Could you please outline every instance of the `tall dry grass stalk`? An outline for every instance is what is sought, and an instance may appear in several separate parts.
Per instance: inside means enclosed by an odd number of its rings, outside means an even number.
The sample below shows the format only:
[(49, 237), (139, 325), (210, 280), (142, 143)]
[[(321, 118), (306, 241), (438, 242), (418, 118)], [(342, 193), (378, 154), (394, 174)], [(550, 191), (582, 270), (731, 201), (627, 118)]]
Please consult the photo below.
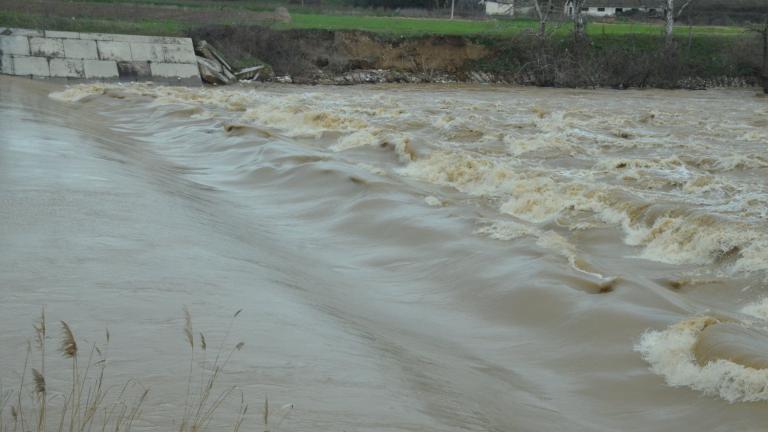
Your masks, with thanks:
[[(63, 357), (71, 363), (71, 381), (68, 391), (55, 400), (61, 400), (56, 421), (50, 422), (52, 401), (48, 399), (49, 390), (46, 362), (46, 348), (49, 330), (44, 309), (34, 327), (35, 333), (34, 344), (40, 358), (40, 367), (29, 367), (32, 359), (32, 343), (28, 342), (24, 364), (18, 388), (15, 392), (6, 391), (0, 386), (0, 432), (85, 432), (102, 431), (129, 432), (135, 421), (141, 414), (141, 408), (147, 397), (148, 391), (135, 381), (129, 381), (111, 402), (107, 400), (109, 390), (104, 385), (105, 368), (107, 363), (105, 354), (109, 341), (109, 332), (101, 349), (97, 344), (92, 345), (87, 360), (83, 366), (78, 365), (80, 348), (72, 327), (67, 322), (61, 321), (61, 336), (59, 350)], [(29, 370), (32, 378), (32, 391), (27, 391), (26, 377)], [(14, 398), (16, 403), (7, 408)], [(34, 411), (29, 410), (30, 405), (35, 407)], [(30, 401), (24, 400), (29, 395)], [(10, 411), (10, 418), (5, 414)], [(136, 392), (139, 396), (133, 397)]]
[[(150, 390), (133, 378), (120, 386), (106, 386), (105, 381), (110, 334), (107, 329), (103, 342), (91, 344), (85, 354), (70, 324), (62, 320), (59, 351), (63, 358), (70, 363), (71, 382), (64, 394), (51, 389), (51, 383), (47, 376), (46, 343), (50, 335), (44, 308), (34, 326), (34, 343), (28, 342), (23, 368), (17, 389), (5, 389), (0, 381), (0, 432), (130, 432), (142, 414)], [(211, 342), (199, 331), (199, 342), (195, 340), (191, 313), (184, 307), (184, 339), (190, 350), (190, 365), (183, 413), (179, 423), (179, 432), (203, 432), (207, 430), (217, 412), (234, 393), (240, 393), (240, 402), (232, 428), (234, 432), (239, 432), (249, 411), (243, 392), (236, 386), (220, 387), (220, 380), (233, 355), (244, 347), (244, 342), (230, 343), (230, 335), (234, 322), (243, 310), (238, 310), (232, 317), (212, 361), (207, 361)], [(282, 407), (283, 415), (274, 423), (271, 419), (280, 414), (270, 412), (269, 401), (265, 399), (264, 428), (274, 432), (293, 406), (289, 405)], [(39, 354), (39, 366), (31, 366)], [(52, 391), (60, 396), (48, 397)], [(31, 383), (26, 380), (28, 372), (31, 376)]]
[(1, 382), (0, 384), (0, 432), (8, 432), (9, 430), (6, 425), (4, 414), (9, 403), (9, 402), (13, 396), (13, 391), (4, 389)]
[[(237, 390), (237, 386), (230, 386), (219, 390), (217, 385), (225, 368), (229, 362), (234, 352), (242, 349), (245, 343), (239, 342), (228, 349), (229, 337), (234, 322), (243, 310), (236, 311), (231, 318), (227, 329), (212, 363), (207, 365), (208, 344), (204, 334), (200, 332), (200, 340), (198, 347), (202, 356), (202, 362), (195, 363), (195, 346), (191, 315), (188, 309), (184, 306), (184, 332), (187, 343), (190, 347), (190, 367), (188, 377), (184, 411), (180, 425), (179, 432), (200, 432), (207, 429), (215, 413), (228, 398)], [(247, 406), (244, 402), (244, 398), (241, 391), (241, 406), (234, 428), (239, 431), (247, 411)], [(197, 366), (200, 379), (196, 388), (192, 387)]]
[(46, 415), (47, 399), (47, 389), (45, 379), (45, 350), (47, 330), (44, 306), (41, 310), (41, 315), (39, 321), (34, 327), (38, 350), (40, 351), (40, 360), (41, 362), (40, 371), (33, 370), (34, 377), (36, 384), (36, 392), (38, 396), (39, 404), (39, 409), (37, 431), (47, 431)]
[[(276, 412), (270, 408), (268, 396), (265, 396), (262, 418), (263, 424), (264, 432), (278, 432), (281, 424), (290, 414), (294, 407), (293, 403), (284, 405)], [(277, 421), (271, 421), (272, 417), (277, 417)]]
[(75, 428), (75, 421), (79, 410), (76, 404), (78, 401), (76, 397), (78, 380), (77, 360), (78, 348), (74, 335), (70, 327), (65, 321), (61, 321), (62, 329), (62, 337), (60, 350), (64, 357), (72, 360), (72, 391), (71, 395), (68, 399), (71, 405), (70, 408), (70, 431), (79, 430)]

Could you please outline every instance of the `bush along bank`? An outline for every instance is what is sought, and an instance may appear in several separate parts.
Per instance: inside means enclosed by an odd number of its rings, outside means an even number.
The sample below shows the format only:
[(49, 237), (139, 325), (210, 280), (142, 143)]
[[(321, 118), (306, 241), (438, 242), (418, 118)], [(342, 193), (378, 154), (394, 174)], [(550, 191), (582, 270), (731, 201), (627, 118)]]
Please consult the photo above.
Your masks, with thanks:
[(674, 46), (666, 46), (661, 35), (600, 35), (581, 42), (568, 35), (555, 35), (542, 38), (531, 34), (502, 38), (479, 36), (413, 36), (403, 37), (357, 31), (301, 30), (278, 30), (255, 26), (212, 26), (191, 30), (189, 36), (196, 40), (205, 40), (213, 44), (238, 68), (257, 64), (269, 64), (271, 72), (260, 75), (260, 79), (305, 84), (347, 84), (392, 82), (431, 83), (465, 82), (472, 83), (494, 83), (562, 87), (661, 88), (700, 88), (753, 86), (759, 83), (762, 47), (755, 35), (725, 36), (698, 35), (679, 39)]

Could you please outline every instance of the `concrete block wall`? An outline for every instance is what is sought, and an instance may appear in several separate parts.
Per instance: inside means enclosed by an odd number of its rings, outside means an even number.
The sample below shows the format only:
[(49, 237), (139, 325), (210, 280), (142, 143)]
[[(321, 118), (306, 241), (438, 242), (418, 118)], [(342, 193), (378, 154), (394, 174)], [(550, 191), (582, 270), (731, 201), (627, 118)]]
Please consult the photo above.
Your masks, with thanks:
[(190, 38), (178, 38), (92, 33), (86, 33), (8, 28), (0, 28), (0, 74), (72, 80), (97, 80), (150, 81), (199, 85), (201, 81), (192, 42)]

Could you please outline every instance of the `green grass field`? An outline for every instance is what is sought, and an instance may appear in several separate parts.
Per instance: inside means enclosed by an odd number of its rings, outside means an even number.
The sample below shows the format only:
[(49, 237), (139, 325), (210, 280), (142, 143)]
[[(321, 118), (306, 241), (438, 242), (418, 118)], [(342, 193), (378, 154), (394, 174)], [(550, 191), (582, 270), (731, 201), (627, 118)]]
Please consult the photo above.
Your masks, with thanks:
[[(145, 6), (178, 7), (209, 11), (205, 19), (193, 22), (176, 20), (152, 20), (133, 18), (129, 16), (117, 16), (113, 19), (89, 18), (86, 11), (78, 18), (56, 16), (56, 10), (51, 10), (48, 17), (21, 12), (0, 11), (0, 26), (44, 28), (77, 31), (105, 31), (138, 34), (180, 35), (190, 28), (207, 25), (223, 24), (238, 25), (260, 23), (251, 21), (246, 22), (228, 21), (220, 18), (221, 11), (246, 10), (253, 11), (274, 10), (273, 0), (250, 1), (240, 0), (135, 0), (131, 3)], [(292, 22), (287, 24), (263, 23), (281, 29), (361, 30), (391, 35), (425, 35), (429, 34), (460, 35), (510, 36), (526, 31), (535, 31), (539, 23), (530, 19), (456, 19), (410, 18), (391, 16), (378, 16), (358, 15), (367, 11), (359, 9), (347, 12), (355, 15), (327, 11), (309, 13), (308, 9), (292, 8)], [(608, 35), (662, 35), (661, 23), (633, 22), (591, 22), (587, 28), (591, 36)], [(730, 36), (743, 34), (744, 30), (739, 27), (714, 27), (696, 26), (692, 27), (678, 26), (675, 32), (681, 36), (693, 35)], [(552, 22), (549, 28), (557, 34), (566, 35), (573, 29), (570, 23)], [(84, 3), (128, 3), (123, 0), (85, 0)]]
[[(284, 28), (319, 29), (338, 30), (360, 30), (383, 33), (389, 33), (409, 35), (420, 34), (468, 35), (513, 35), (525, 30), (535, 30), (538, 26), (538, 22), (527, 19), (456, 20), (390, 17), (354, 16), (307, 14), (292, 14), (292, 23), (280, 26)], [(659, 25), (644, 23), (603, 23), (597, 22), (588, 26), (588, 32), (593, 35), (604, 34), (611, 35), (634, 34), (662, 34), (663, 28)], [(725, 36), (742, 34), (744, 30), (737, 27), (712, 27), (697, 26), (690, 28), (694, 35), (721, 35)], [(550, 27), (559, 33), (569, 33), (573, 27), (569, 24), (553, 22)], [(675, 32), (680, 35), (688, 35), (689, 27), (678, 27)]]
[(160, 21), (143, 20), (139, 21), (133, 21), (122, 19), (107, 20), (103, 19), (79, 18), (75, 19), (63, 17), (33, 15), (20, 13), (0, 11), (0, 27), (11, 27), (84, 32), (109, 33), (166, 36), (183, 36), (189, 26), (177, 21), (168, 20)]

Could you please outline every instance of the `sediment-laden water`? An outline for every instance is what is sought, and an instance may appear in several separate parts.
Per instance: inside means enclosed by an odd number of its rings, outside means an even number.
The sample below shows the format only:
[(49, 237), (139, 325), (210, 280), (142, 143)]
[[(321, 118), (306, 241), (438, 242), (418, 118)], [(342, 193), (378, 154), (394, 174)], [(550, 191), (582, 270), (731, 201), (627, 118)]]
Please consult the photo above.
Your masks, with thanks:
[[(225, 379), (244, 388), (247, 397), (296, 405), (281, 430), (543, 431), (761, 430), (768, 421), (768, 279), (768, 101), (752, 91), (597, 91), (450, 86), (192, 88), (93, 84), (69, 87), (0, 78), (0, 292), (1, 379), (13, 381), (34, 319), (43, 303), (53, 319), (65, 319), (85, 337), (97, 338), (106, 326), (113, 334), (111, 361), (115, 379), (137, 377), (158, 388), (141, 426), (147, 430), (165, 430), (184, 397), (186, 359), (180, 308), (188, 304), (197, 325), (221, 337), (234, 310), (245, 309), (233, 332), (247, 344), (232, 361)], [(258, 409), (248, 419), (258, 424)]]

